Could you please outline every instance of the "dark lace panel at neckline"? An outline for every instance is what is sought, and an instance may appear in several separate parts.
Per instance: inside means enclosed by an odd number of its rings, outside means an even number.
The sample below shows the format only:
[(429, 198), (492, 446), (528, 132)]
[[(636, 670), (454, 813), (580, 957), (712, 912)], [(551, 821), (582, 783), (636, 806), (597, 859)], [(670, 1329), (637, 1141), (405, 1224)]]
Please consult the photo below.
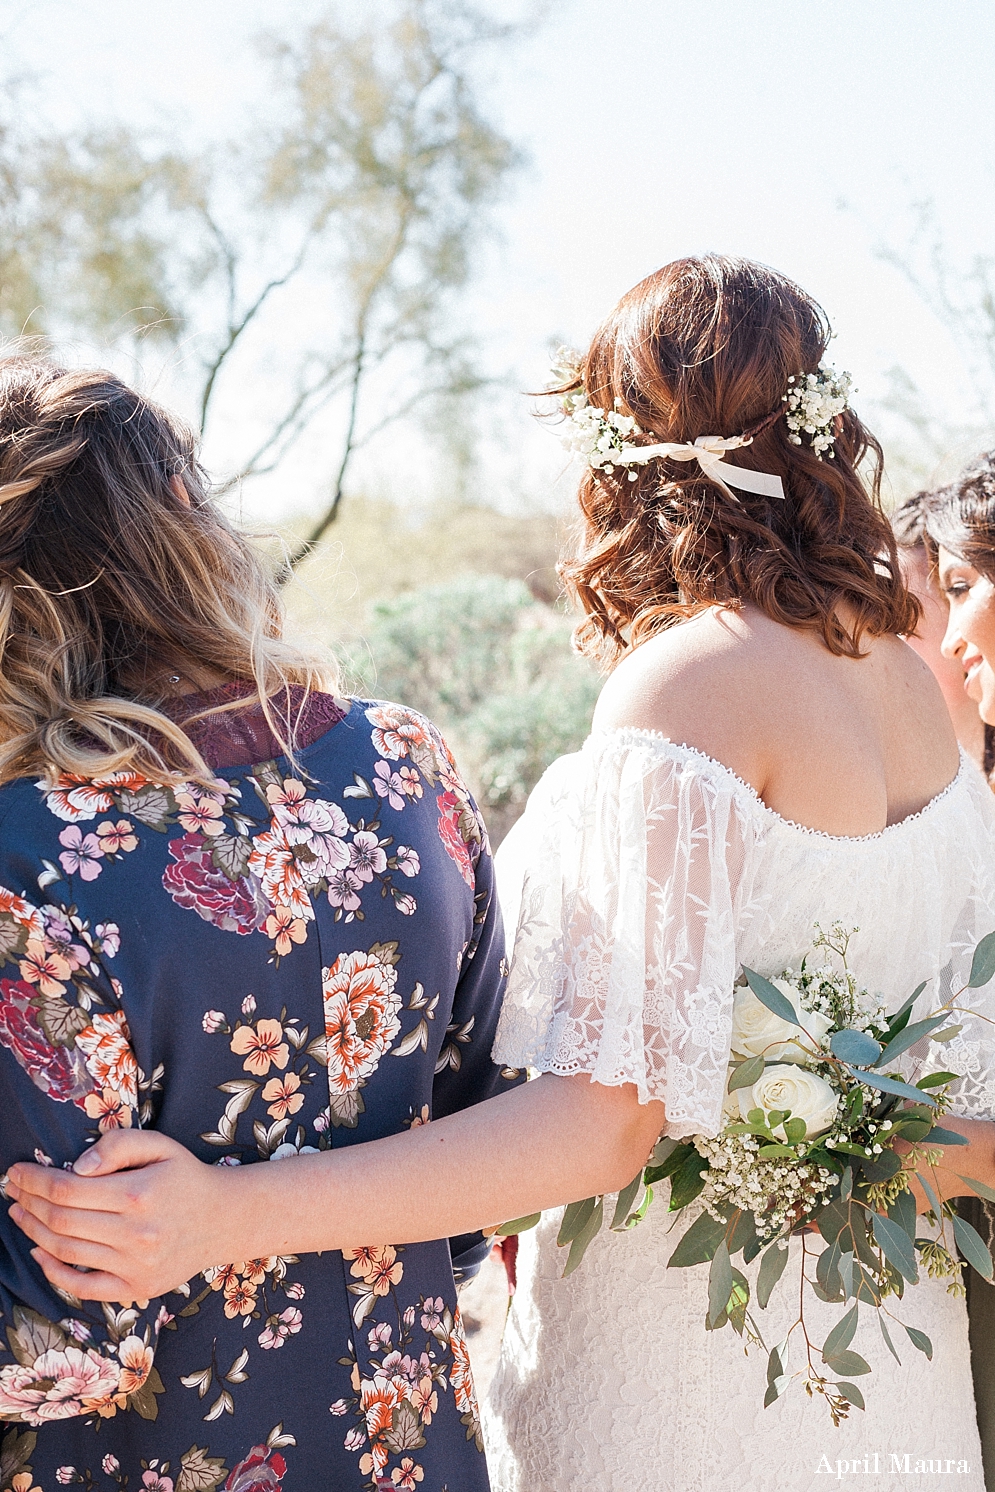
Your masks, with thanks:
[[(165, 701), (161, 708), (184, 729), (209, 766), (216, 770), (268, 760), (283, 755), (284, 748), (272, 732), (259, 702), (247, 702), (244, 707), (196, 720), (190, 720), (191, 715), (251, 695), (254, 687), (246, 681), (232, 681), (211, 690), (178, 696)], [(273, 698), (270, 707), (298, 750), (309, 746), (340, 721), (346, 713), (333, 696), (320, 692), (308, 692), (300, 685), (291, 685), (286, 692)]]

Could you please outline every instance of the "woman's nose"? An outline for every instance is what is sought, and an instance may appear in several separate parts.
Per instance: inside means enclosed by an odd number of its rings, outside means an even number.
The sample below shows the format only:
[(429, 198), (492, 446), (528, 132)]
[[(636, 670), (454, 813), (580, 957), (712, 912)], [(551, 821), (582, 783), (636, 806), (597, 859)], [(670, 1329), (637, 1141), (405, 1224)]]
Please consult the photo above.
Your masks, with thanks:
[(949, 660), (957, 660), (962, 658), (967, 644), (960, 632), (958, 624), (952, 615), (949, 618), (941, 646), (941, 654)]

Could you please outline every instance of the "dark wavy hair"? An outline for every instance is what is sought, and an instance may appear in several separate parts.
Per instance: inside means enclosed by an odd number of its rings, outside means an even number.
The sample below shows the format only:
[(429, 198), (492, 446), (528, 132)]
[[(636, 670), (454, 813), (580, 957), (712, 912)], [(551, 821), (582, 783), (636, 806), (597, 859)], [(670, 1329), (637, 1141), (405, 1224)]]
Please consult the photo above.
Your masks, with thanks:
[[(782, 411), (790, 376), (817, 370), (831, 336), (825, 312), (786, 277), (748, 260), (710, 255), (674, 261), (633, 287), (596, 332), (577, 379), (555, 392), (583, 388), (592, 406), (630, 414), (653, 441), (692, 442), (701, 435), (733, 436), (757, 430), (752, 444), (731, 454), (732, 463), (781, 476), (785, 500), (742, 493), (732, 498), (695, 467), (661, 458), (632, 469), (587, 470), (578, 491), (583, 523), (578, 553), (559, 567), (564, 583), (585, 614), (575, 634), (578, 648), (611, 666), (646, 638), (710, 605), (751, 602), (780, 624), (816, 631), (834, 654), (860, 658), (862, 637), (914, 632), (921, 609), (902, 581), (894, 537), (880, 504), (881, 447), (850, 408), (836, 422), (835, 457), (821, 460), (807, 443), (793, 444)], [(867, 486), (857, 469), (870, 456), (870, 478)]]
[(927, 495), (925, 503), (925, 530), (933, 546), (942, 546), (995, 581), (995, 451), (980, 454), (953, 482)]

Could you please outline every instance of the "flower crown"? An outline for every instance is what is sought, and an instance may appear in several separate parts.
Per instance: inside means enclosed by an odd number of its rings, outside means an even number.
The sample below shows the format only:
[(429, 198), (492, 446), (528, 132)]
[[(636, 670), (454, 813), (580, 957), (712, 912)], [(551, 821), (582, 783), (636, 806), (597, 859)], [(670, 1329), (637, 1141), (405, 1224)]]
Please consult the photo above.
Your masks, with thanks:
[[(722, 458), (725, 452), (750, 445), (755, 436), (784, 413), (791, 443), (802, 444), (804, 434), (820, 461), (825, 451), (834, 457), (834, 422), (847, 406), (852, 384), (851, 375), (822, 363), (816, 372), (790, 376), (788, 392), (781, 398), (787, 409), (778, 410), (745, 433), (734, 437), (699, 436), (693, 444), (670, 442), (642, 446), (630, 444), (630, 438), (644, 433), (633, 418), (621, 413), (618, 398), (610, 411), (591, 405), (582, 386), (559, 396), (565, 419), (557, 432), (567, 449), (584, 457), (591, 468), (613, 474), (616, 467), (632, 467), (662, 457), (679, 461), (697, 460), (703, 472), (733, 497), (729, 487), (784, 499), (783, 485), (779, 476), (732, 466)], [(561, 348), (551, 371), (558, 386), (581, 378), (581, 356)], [(630, 469), (627, 479), (637, 481), (637, 473)]]

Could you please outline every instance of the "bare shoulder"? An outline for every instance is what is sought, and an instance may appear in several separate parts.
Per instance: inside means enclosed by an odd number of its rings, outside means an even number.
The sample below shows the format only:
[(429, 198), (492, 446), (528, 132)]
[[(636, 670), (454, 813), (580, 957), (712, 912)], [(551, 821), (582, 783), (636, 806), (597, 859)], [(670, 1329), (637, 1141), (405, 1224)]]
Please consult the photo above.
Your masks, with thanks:
[(756, 786), (766, 777), (766, 751), (763, 744), (763, 723), (784, 699), (790, 673), (802, 671), (811, 640), (755, 611), (722, 611), (714, 608), (645, 642), (618, 665), (602, 691), (594, 718), (595, 729), (608, 730), (630, 727), (655, 731), (678, 743), (690, 745), (720, 760)]

